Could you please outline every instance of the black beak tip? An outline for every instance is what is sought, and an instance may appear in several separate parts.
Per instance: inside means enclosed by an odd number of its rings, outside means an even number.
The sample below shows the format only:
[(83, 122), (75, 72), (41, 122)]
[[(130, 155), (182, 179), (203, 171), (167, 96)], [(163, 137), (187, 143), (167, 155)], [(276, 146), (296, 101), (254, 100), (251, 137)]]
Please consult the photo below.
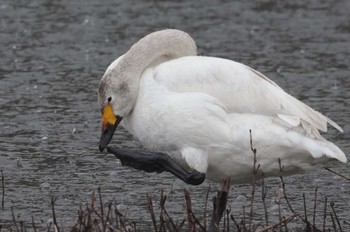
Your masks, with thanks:
[(99, 151), (102, 152), (104, 150), (111, 140), (117, 127), (120, 122), (122, 118), (121, 117), (117, 117), (117, 120), (115, 124), (113, 125), (109, 124), (103, 129), (100, 140), (99, 147)]
[(105, 147), (104, 147), (100, 145), (99, 146), (99, 151), (102, 152), (103, 152), (103, 151)]
[(99, 145), (99, 151), (102, 152), (109, 143), (111, 140), (114, 134), (116, 127), (116, 125), (107, 125), (105, 129), (102, 132)]

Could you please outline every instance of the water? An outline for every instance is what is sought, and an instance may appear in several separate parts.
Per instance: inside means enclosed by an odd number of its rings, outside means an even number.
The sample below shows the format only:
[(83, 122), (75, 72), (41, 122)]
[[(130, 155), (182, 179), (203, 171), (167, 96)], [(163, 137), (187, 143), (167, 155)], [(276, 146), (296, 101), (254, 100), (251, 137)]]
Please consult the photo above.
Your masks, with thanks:
[[(0, 155), (0, 166), (5, 178), (5, 209), (0, 211), (0, 224), (7, 228), (12, 222), (11, 209), (13, 205), (16, 220), (30, 222), (32, 215), (38, 224), (44, 225), (52, 216), (49, 202), (51, 196), (57, 196), (56, 207), (57, 218), (66, 228), (74, 224), (80, 201), (84, 204), (90, 200), (91, 191), (101, 187), (105, 200), (114, 199), (122, 206), (126, 206), (130, 217), (138, 221), (149, 221), (146, 194), (150, 193), (158, 199), (161, 187), (169, 194), (168, 204), (179, 218), (183, 218), (183, 188), (190, 188), (194, 203), (202, 206), (209, 181), (198, 187), (189, 187), (167, 174), (148, 174), (125, 168), (111, 155), (99, 153), (100, 114), (97, 104), (97, 87), (101, 77), (109, 63), (123, 53), (141, 37), (153, 31), (170, 27), (184, 30), (191, 34), (197, 42), (200, 54), (229, 58), (246, 64), (264, 73), (287, 91), (328, 116), (343, 126), (345, 133), (341, 134), (331, 128), (326, 136), (340, 146), (346, 154), (350, 154), (350, 45), (350, 2), (346, 0), (332, 1), (276, 1), (272, 0), (252, 1), (223, 1), (216, 3), (207, 0), (199, 1), (103, 1), (63, 1), (40, 0), (36, 1), (6, 0), (0, 3)], [(340, 220), (349, 222), (350, 195), (349, 183), (321, 169), (317, 169), (311, 173), (286, 178), (288, 191), (293, 201), (300, 205), (303, 193), (312, 200), (314, 188), (319, 187), (319, 200), (327, 197), (329, 201), (335, 201)], [(140, 144), (123, 130), (118, 130), (112, 142), (126, 148), (140, 148)], [(236, 204), (235, 198), (250, 200), (250, 185), (242, 185), (234, 188), (231, 194), (232, 208)], [(269, 207), (274, 210), (274, 192), (278, 187), (278, 179), (269, 179)], [(330, 167), (350, 177), (350, 164), (331, 163)], [(318, 208), (322, 213), (322, 201)], [(344, 224), (345, 229), (350, 227)]]

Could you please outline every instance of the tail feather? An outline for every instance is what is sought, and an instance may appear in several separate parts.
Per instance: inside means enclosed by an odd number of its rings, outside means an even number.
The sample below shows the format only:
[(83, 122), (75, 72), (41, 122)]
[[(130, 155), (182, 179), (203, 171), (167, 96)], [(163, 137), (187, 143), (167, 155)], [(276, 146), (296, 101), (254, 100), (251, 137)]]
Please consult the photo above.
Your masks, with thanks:
[(335, 122), (329, 118), (325, 116), (325, 118), (326, 118), (328, 123), (338, 130), (342, 133), (344, 132), (342, 128), (340, 127), (342, 126), (340, 126)]
[(330, 158), (334, 158), (346, 164), (347, 160), (347, 159), (344, 153), (336, 145), (331, 142), (325, 140), (321, 141), (320, 140), (309, 139), (305, 141), (305, 144), (308, 150), (314, 158), (319, 158), (323, 156), (324, 155)]

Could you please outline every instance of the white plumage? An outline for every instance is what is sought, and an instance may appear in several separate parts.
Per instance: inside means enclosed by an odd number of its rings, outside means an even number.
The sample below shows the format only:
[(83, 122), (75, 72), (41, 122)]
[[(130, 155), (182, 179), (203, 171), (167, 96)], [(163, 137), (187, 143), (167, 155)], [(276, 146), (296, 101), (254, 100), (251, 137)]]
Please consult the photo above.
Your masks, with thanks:
[(194, 42), (186, 33), (175, 30), (163, 30), (149, 35), (139, 41), (125, 54), (110, 65), (101, 81), (99, 92), (99, 101), (102, 109), (107, 103), (107, 99), (111, 97), (111, 104), (114, 114), (123, 117), (123, 126), (139, 140), (148, 149), (169, 154), (176, 160), (183, 160), (190, 168), (206, 173), (208, 180), (221, 181), (227, 177), (231, 177), (231, 183), (242, 183), (251, 180), (253, 160), (253, 155), (250, 149), (250, 129), (252, 133), (253, 145), (257, 150), (257, 160), (266, 176), (279, 174), (278, 157), (286, 168), (286, 173), (292, 173), (304, 170), (324, 159), (317, 159), (323, 156), (337, 159), (342, 162), (347, 162), (345, 155), (338, 147), (321, 136), (318, 130), (327, 131), (327, 122), (342, 132), (341, 127), (331, 120), (285, 92), (276, 84), (260, 73), (240, 63), (221, 58), (197, 56)]

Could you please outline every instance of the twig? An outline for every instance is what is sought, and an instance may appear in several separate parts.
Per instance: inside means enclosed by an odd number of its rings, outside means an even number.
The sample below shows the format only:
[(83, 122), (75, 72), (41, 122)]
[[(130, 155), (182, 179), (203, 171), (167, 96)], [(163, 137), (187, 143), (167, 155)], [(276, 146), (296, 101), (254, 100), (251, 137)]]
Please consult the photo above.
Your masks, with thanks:
[(242, 208), (243, 216), (242, 223), (243, 227), (243, 231), (246, 231), (247, 230), (246, 226), (245, 213), (245, 207), (243, 204)]
[(154, 229), (156, 232), (158, 231), (157, 228), (155, 216), (153, 206), (152, 199), (147, 193), (147, 197), (148, 205), (147, 203), (148, 207), (149, 212), (150, 210), (151, 218), (153, 223)]
[(2, 210), (4, 210), (4, 202), (5, 192), (5, 188), (4, 177), (2, 169), (1, 171), (1, 175), (2, 189)]
[(82, 231), (81, 228), (83, 224), (83, 213), (82, 206), (82, 202), (80, 201), (78, 213), (78, 217), (79, 227), (78, 231), (80, 232)]
[(22, 221), (20, 221), (21, 231), (22, 232), (26, 229), (24, 229), (25, 227), (25, 223)]
[[(281, 209), (281, 205), (279, 202), (278, 207), (278, 212), (279, 218), (279, 222), (282, 222)], [(282, 227), (280, 227), (280, 232), (282, 232)]]
[(204, 231), (204, 226), (202, 225), (201, 224), (192, 211), (191, 209), (189, 212), (190, 213), (192, 218), (194, 219), (192, 220), (196, 223), (194, 224), (198, 224), (198, 226), (202, 229), (200, 230)]
[(56, 218), (54, 206), (55, 202), (57, 198), (52, 196), (51, 199), (51, 204), (53, 216), (53, 220), (55, 228), (56, 231), (57, 229), (57, 232), (59, 232), (59, 228), (57, 223)]
[(336, 225), (334, 219), (333, 215), (331, 212), (330, 214), (332, 221), (333, 228), (335, 232), (337, 231)]
[(297, 214), (293, 214), (293, 215), (283, 220), (276, 224), (272, 225), (260, 230), (256, 230), (255, 232), (266, 232), (279, 226), (282, 224), (287, 224), (291, 221), (292, 221), (295, 216), (297, 216)]
[(95, 231), (97, 232), (101, 232), (101, 230), (98, 224), (98, 222), (96, 218), (94, 221)]
[(237, 231), (241, 231), (239, 224), (237, 223), (233, 216), (234, 215), (230, 215), (231, 220), (233, 221), (237, 229)]
[[(282, 184), (283, 191), (285, 200), (286, 200), (288, 207), (292, 212), (294, 214), (299, 218), (305, 223), (308, 225), (310, 224), (309, 222), (298, 213), (295, 211), (291, 205), (287, 196), (287, 193), (285, 189), (285, 185), (282, 174), (284, 166), (281, 165), (281, 160), (279, 157), (278, 160), (280, 169), (280, 173), (281, 173), (280, 177)], [(314, 228), (315, 231), (319, 230), (316, 228)]]
[(327, 209), (327, 196), (325, 199), (324, 211), (323, 222), (323, 231), (325, 232), (326, 217)]
[(230, 178), (226, 178), (223, 183), (221, 191), (219, 191), (217, 195), (213, 199), (213, 213), (210, 224), (209, 225), (208, 231), (219, 231), (219, 224), (222, 217), (226, 208), (229, 190), (230, 188)]
[[(168, 219), (169, 219), (170, 223), (175, 231), (179, 231), (179, 230), (173, 221), (165, 208), (165, 198), (164, 201), (161, 205), (161, 209), (165, 212), (164, 213)], [(172, 229), (171, 231), (173, 231)], [(168, 227), (169, 229), (169, 226)]]
[(256, 168), (257, 161), (256, 157), (257, 149), (253, 148), (252, 133), (251, 129), (249, 130), (250, 136), (250, 146), (251, 150), (253, 153), (253, 167), (252, 184), (252, 194), (251, 199), (250, 214), (249, 227), (249, 231), (253, 230), (252, 229), (252, 223), (254, 208), (254, 200), (256, 184), (256, 177), (260, 166), (259, 164)]
[(191, 201), (189, 193), (185, 188), (184, 193), (185, 191), (186, 208), (187, 214), (189, 225), (189, 231), (195, 231), (195, 219), (193, 218), (193, 214), (191, 214), (192, 210)]
[[(115, 209), (116, 217), (119, 217), (120, 223), (120, 228), (122, 228), (126, 231), (130, 231), (130, 229), (127, 229), (126, 226), (131, 225), (133, 225), (133, 228), (136, 229), (135, 223), (134, 222), (130, 220), (120, 212), (118, 210), (116, 206)], [(122, 229), (121, 231), (123, 231)], [(156, 231), (156, 228), (155, 229)]]
[(305, 217), (304, 221), (306, 224), (306, 231), (310, 231), (311, 230), (310, 226), (310, 222), (309, 224), (307, 216), (307, 211), (306, 202), (305, 195), (303, 192), (303, 197), (304, 213), (304, 217)]
[(317, 198), (317, 193), (318, 187), (315, 188), (314, 199), (314, 204), (313, 219), (313, 229), (316, 230), (315, 219), (316, 221), (316, 212)]
[(91, 229), (89, 228), (92, 227), (92, 213), (94, 209), (95, 201), (95, 191), (92, 191), (91, 198), (91, 207), (89, 208), (87, 208), (88, 213), (88, 217), (87, 226), (86, 224), (87, 229)]
[(207, 207), (209, 195), (211, 188), (210, 184), (209, 186), (206, 194), (205, 202), (204, 213), (204, 231), (207, 231)]
[(303, 198), (304, 212), (305, 221), (307, 222), (308, 221), (307, 217), (307, 213), (306, 202), (305, 195), (303, 192)]
[(181, 230), (186, 221), (186, 219), (183, 219), (177, 227), (177, 229), (175, 230), (180, 231)]
[(230, 225), (229, 224), (229, 219), (230, 209), (228, 209), (226, 210), (226, 214), (227, 228), (227, 232), (229, 232)]
[(49, 225), (48, 223), (47, 228), (47, 232), (50, 232), (51, 230), (52, 223), (50, 219)]
[(337, 175), (346, 180), (350, 181), (350, 178), (333, 170), (329, 168), (326, 167), (325, 169), (330, 172), (332, 172), (332, 173)]
[(164, 206), (166, 197), (164, 195), (164, 191), (165, 190), (161, 189), (160, 208), (161, 206), (160, 215), (160, 222), (159, 231), (165, 231), (164, 227), (165, 223), (164, 216)]
[(119, 220), (118, 219), (119, 217), (117, 208), (116, 201), (114, 201), (114, 211), (115, 215), (116, 219), (115, 217), (116, 228), (119, 228)]
[(280, 176), (281, 182), (282, 184), (283, 194), (288, 206), (291, 211), (303, 220), (304, 220), (299, 214), (295, 212), (295, 211), (292, 207), (290, 203), (286, 193), (284, 180), (282, 174), (284, 167), (281, 163), (281, 159), (279, 157), (278, 159), (279, 167), (281, 175)]
[(106, 231), (109, 219), (110, 214), (111, 212), (112, 206), (112, 202), (109, 202), (108, 207), (107, 216), (106, 214), (106, 219), (103, 225), (103, 231)]
[(104, 224), (104, 214), (103, 205), (102, 198), (101, 189), (102, 188), (98, 187), (98, 191), (100, 204), (101, 215), (100, 217), (102, 221), (103, 226)]
[(264, 180), (264, 174), (262, 171), (262, 200), (264, 208), (265, 218), (265, 226), (268, 226), (269, 222), (268, 221), (268, 215), (266, 203), (266, 199), (267, 193), (266, 186)]
[[(286, 232), (288, 232), (288, 228), (287, 224), (289, 223), (284, 223), (285, 229)], [(284, 221), (286, 219), (284, 215), (283, 218)]]
[(34, 232), (37, 232), (34, 220), (34, 217), (32, 216), (31, 215), (32, 219), (32, 225)]
[(13, 222), (16, 229), (16, 232), (18, 232), (19, 231), (15, 217), (13, 208), (14, 202), (12, 201), (11, 211), (12, 215)]
[(330, 204), (334, 215), (336, 219), (336, 221), (338, 225), (341, 232), (343, 231), (341, 226), (337, 215), (334, 208), (334, 202), (331, 202)]

